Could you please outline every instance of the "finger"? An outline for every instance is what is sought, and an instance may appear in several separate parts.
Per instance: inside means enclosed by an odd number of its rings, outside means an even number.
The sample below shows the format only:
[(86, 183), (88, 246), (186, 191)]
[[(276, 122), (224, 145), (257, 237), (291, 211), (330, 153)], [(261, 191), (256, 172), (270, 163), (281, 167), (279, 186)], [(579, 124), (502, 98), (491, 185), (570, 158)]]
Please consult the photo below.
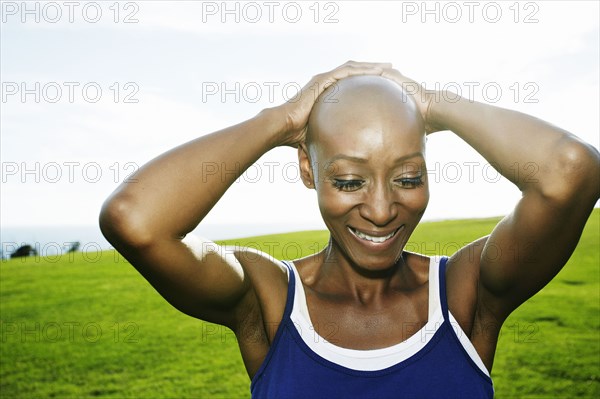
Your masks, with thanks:
[(360, 75), (381, 75), (384, 71), (386, 69), (380, 66), (372, 65), (374, 66), (366, 65), (351, 65), (338, 69), (334, 70), (330, 76), (337, 80), (339, 80), (349, 76)]
[(344, 66), (352, 66), (354, 67), (358, 66), (373, 67), (388, 68), (392, 68), (392, 63), (365, 62), (348, 61)]
[(313, 87), (313, 82), (317, 82), (319, 89), (317, 95), (321, 94), (325, 90), (337, 81), (350, 76), (361, 75), (382, 75), (384, 71), (392, 68), (392, 63), (374, 63), (364, 62), (348, 61), (347, 63), (327, 73), (316, 75), (314, 76), (312, 81), (306, 86)]
[[(337, 80), (353, 75), (363, 75), (367, 74), (376, 75), (381, 75), (384, 70), (392, 68), (392, 63), (375, 63), (363, 62), (349, 61), (344, 64), (326, 73), (318, 74), (313, 77), (312, 81), (327, 82), (327, 87)], [(333, 80), (333, 82), (329, 81)]]
[(378, 72), (383, 69), (388, 69), (392, 67), (392, 63), (368, 62), (363, 62), (349, 61), (329, 72), (335, 74), (340, 72), (338, 71), (346, 71), (351, 70), (358, 71), (373, 70)]

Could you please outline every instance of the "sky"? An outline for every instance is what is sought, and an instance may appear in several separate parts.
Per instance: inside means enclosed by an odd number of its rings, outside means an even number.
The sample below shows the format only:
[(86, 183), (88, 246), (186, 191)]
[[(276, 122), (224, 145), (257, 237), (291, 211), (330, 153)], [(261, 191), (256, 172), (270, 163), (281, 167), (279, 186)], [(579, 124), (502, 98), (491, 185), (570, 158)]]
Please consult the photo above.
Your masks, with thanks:
[[(0, 119), (2, 182), (0, 209), (0, 227), (96, 225), (102, 203), (119, 184), (150, 159), (180, 144), (247, 119), (292, 97), (313, 75), (333, 68), (349, 60), (390, 62), (403, 73), (430, 88), (449, 89), (471, 99), (521, 111), (554, 123), (599, 148), (599, 2), (549, 1), (368, 2), (364, 1), (251, 2), (151, 1), (115, 2), (41, 2), (1, 1), (0, 59), (1, 97)], [(314, 191), (306, 189), (299, 180), (295, 149), (277, 148), (264, 155), (224, 196), (202, 223), (226, 226), (244, 225), (287, 226), (284, 231), (323, 227)], [(510, 213), (521, 193), (466, 144), (450, 132), (440, 132), (428, 137), (427, 152), (431, 198), (424, 220), (495, 216)]]

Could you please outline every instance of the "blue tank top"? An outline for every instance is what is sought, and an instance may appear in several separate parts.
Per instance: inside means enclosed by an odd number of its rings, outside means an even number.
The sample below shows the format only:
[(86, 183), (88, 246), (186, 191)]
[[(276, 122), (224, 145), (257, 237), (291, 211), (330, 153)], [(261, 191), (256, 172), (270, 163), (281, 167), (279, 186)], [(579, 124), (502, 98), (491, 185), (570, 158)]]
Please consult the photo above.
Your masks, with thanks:
[(447, 257), (431, 257), (429, 276), (429, 311), (427, 324), (416, 333), (403, 342), (386, 348), (370, 350), (358, 350), (338, 347), (325, 338), (335, 338), (335, 325), (319, 329), (326, 337), (319, 336), (310, 322), (303, 286), (293, 263), (284, 262), (288, 270), (289, 281), (287, 299), (283, 317), (266, 358), (251, 382), (252, 398), (282, 399), (287, 398), (436, 398), (492, 398), (494, 393), (492, 381), (487, 370), (470, 341), (450, 312), (447, 305), (445, 275)]

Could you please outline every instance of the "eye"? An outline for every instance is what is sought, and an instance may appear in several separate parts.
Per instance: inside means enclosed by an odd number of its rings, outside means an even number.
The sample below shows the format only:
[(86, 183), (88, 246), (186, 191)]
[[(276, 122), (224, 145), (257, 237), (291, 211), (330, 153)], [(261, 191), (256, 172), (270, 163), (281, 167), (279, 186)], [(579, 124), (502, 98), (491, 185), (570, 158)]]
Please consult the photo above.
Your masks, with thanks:
[(395, 180), (395, 182), (400, 184), (401, 187), (406, 188), (416, 188), (421, 186), (425, 183), (424, 182), (421, 175), (416, 177), (408, 177), (402, 178)]
[(341, 191), (353, 191), (359, 189), (364, 184), (364, 180), (359, 180), (353, 179), (349, 180), (337, 179), (333, 179), (332, 183), (334, 187)]

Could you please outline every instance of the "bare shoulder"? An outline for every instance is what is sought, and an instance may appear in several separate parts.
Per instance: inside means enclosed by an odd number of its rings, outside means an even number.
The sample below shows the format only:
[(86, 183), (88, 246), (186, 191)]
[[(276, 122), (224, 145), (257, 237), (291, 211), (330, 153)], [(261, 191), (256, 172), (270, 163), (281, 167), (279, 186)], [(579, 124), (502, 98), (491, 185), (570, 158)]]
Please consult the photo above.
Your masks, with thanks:
[(324, 260), (321, 253), (316, 253), (293, 261), (295, 269), (297, 270), (302, 284), (306, 286), (311, 287), (316, 282), (320, 267), (322, 266)]
[(485, 236), (466, 245), (450, 256), (448, 260), (446, 273), (447, 279), (447, 283), (449, 287), (454, 287), (454, 285), (458, 285), (464, 288), (463, 284), (467, 284), (470, 285), (477, 282), (479, 271), (481, 264), (481, 258), (484, 247), (488, 240), (489, 236)]
[(282, 261), (278, 260), (266, 253), (250, 247), (231, 246), (223, 246), (224, 250), (234, 254), (242, 266), (245, 272), (251, 275), (255, 273), (261, 273), (261, 276), (266, 279), (272, 278), (277, 279), (283, 279), (287, 282), (287, 268)]
[(487, 368), (491, 370), (495, 353), (498, 336), (503, 320), (495, 319), (494, 312), (490, 311), (489, 304), (485, 296), (485, 290), (481, 290), (481, 281), (480, 276), (483, 250), (487, 243), (489, 236), (485, 236), (465, 246), (449, 258), (446, 273), (446, 282), (448, 306), (450, 311), (477, 351)]
[(238, 262), (242, 270), (245, 282), (249, 287), (242, 301), (236, 310), (236, 324), (233, 328), (237, 338), (241, 354), (248, 372), (251, 377), (257, 372), (264, 360), (274, 339), (282, 319), (286, 303), (288, 278), (286, 265), (265, 253), (246, 247), (222, 247), (223, 251), (232, 254)]
[[(204, 291), (212, 293), (203, 309), (211, 309), (198, 315), (201, 319), (225, 325), (236, 331), (240, 324), (250, 322), (249, 315), (254, 315), (253, 324), (259, 319), (269, 322), (276, 321), (278, 312), (282, 314), (285, 303), (287, 288), (287, 274), (285, 265), (264, 252), (248, 247), (221, 245), (205, 238), (191, 234), (184, 238), (183, 242), (200, 262), (202, 267), (195, 268), (204, 273), (202, 281), (205, 286)], [(220, 313), (226, 315), (219, 317)]]
[(483, 249), (489, 236), (485, 236), (463, 247), (449, 258), (446, 273), (446, 286), (448, 305), (451, 312), (466, 333), (470, 336), (476, 314), (479, 310), (480, 300), (479, 280), (481, 265), (481, 257)]
[(414, 262), (419, 265), (423, 267), (424, 266), (428, 266), (430, 261), (431, 261), (431, 257), (423, 254), (407, 251), (403, 251), (403, 255), (405, 259), (409, 262)]
[(252, 248), (244, 247), (224, 247), (228, 250), (231, 250), (239, 261), (244, 273), (244, 275), (251, 287), (249, 302), (247, 308), (243, 311), (246, 316), (251, 313), (258, 314), (255, 312), (250, 312), (248, 307), (254, 307), (260, 308), (260, 317), (261, 321), (264, 326), (270, 341), (274, 338), (275, 332), (283, 316), (287, 298), (288, 276), (287, 267), (280, 261), (265, 253)]
[(429, 266), (431, 261), (431, 257), (422, 254), (406, 251), (403, 252), (403, 257), (406, 263), (413, 272), (419, 276), (428, 279), (429, 270)]

